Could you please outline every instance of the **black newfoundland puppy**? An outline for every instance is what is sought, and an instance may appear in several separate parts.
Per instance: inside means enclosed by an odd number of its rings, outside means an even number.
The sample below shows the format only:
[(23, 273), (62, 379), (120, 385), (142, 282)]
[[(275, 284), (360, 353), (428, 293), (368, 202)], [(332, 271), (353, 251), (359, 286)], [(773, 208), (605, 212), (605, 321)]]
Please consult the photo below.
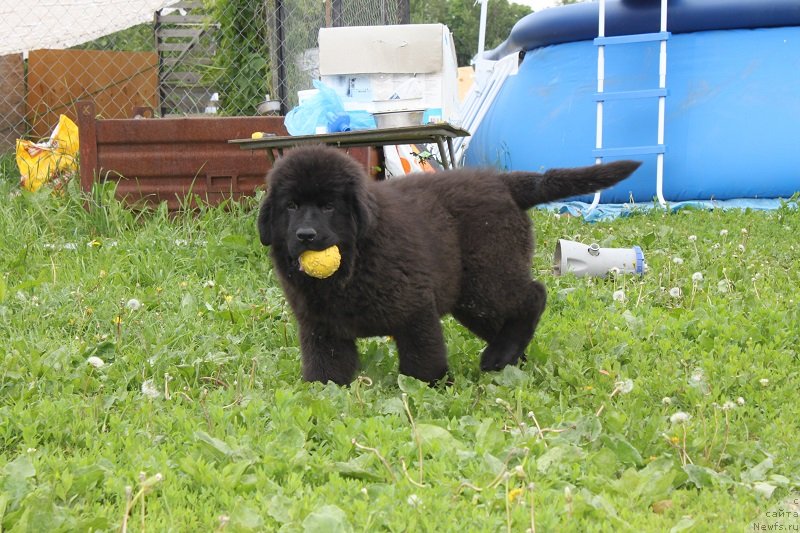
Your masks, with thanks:
[[(299, 324), (303, 376), (305, 380), (346, 384), (352, 382), (360, 365), (355, 338), (392, 335), (399, 353), (399, 372), (433, 384), (447, 375), (448, 363), (440, 317), (449, 313), (487, 343), (479, 363), (482, 370), (497, 370), (519, 361), (530, 341), (546, 303), (545, 287), (531, 278), (531, 262), (534, 243), (528, 209), (538, 204), (605, 188), (629, 176), (640, 164), (627, 160), (582, 168), (549, 170), (545, 173), (460, 169), (379, 182), (371, 181), (358, 163), (338, 149), (321, 146), (294, 149), (277, 161), (268, 176), (268, 192), (259, 211), (258, 228), (262, 244), (270, 246), (273, 265)], [(335, 245), (340, 249), (341, 265), (329, 278), (317, 279), (300, 270), (299, 257), (306, 250), (323, 250)]]

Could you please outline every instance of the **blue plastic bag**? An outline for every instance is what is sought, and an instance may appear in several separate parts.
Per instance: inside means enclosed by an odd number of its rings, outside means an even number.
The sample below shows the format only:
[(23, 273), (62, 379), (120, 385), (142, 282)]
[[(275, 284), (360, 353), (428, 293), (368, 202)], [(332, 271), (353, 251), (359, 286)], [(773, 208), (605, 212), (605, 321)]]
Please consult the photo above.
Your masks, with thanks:
[(375, 128), (376, 124), (371, 114), (364, 111), (345, 111), (341, 100), (335, 91), (318, 80), (312, 81), (318, 93), (293, 109), (286, 115), (284, 123), (290, 135), (314, 135), (319, 127), (328, 132), (335, 132)]

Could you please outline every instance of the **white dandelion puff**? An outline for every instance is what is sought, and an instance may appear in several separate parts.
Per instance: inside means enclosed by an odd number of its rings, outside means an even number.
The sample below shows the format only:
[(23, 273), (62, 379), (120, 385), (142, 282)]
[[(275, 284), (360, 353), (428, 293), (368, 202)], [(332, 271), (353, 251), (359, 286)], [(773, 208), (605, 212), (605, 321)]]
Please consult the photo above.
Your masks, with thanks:
[(682, 258), (678, 257), (674, 257), (673, 259), (673, 263), (674, 263), (677, 265), (681, 265), (685, 262), (684, 261)]
[(765, 378), (761, 378), (759, 381), (760, 385), (764, 387), (767, 387), (769, 384), (769, 379)]
[(670, 416), (670, 423), (674, 425), (679, 425), (688, 423), (691, 417), (687, 412), (678, 411)]
[(125, 305), (126, 308), (132, 311), (136, 311), (142, 308), (142, 303), (138, 300), (134, 298), (132, 298), (127, 301)]
[(723, 411), (727, 411), (735, 409), (738, 405), (732, 401), (727, 401), (723, 403), (722, 408)]
[(160, 397), (160, 392), (158, 388), (152, 379), (148, 379), (142, 383), (141, 390), (142, 394), (146, 397), (152, 399), (156, 399)]
[(697, 238), (697, 236), (695, 235), (689, 235), (688, 238), (689, 241), (692, 242), (696, 242)]
[(615, 292), (614, 290), (612, 297), (614, 301), (623, 302), (624, 302), (626, 298), (623, 290), (616, 290)]
[(86, 361), (89, 365), (95, 368), (101, 368), (105, 365), (104, 361), (100, 358), (96, 356), (90, 356)]
[(738, 247), (738, 248), (740, 252), (744, 252), (745, 250), (745, 246), (743, 244), (739, 244)]
[(680, 288), (678, 287), (674, 287), (669, 290), (669, 295), (673, 298), (679, 298), (682, 296), (682, 292)]
[(692, 274), (692, 281), (694, 282), (698, 282), (703, 281), (703, 274), (699, 271)]
[(669, 397), (663, 397), (661, 401), (662, 405), (663, 405), (667, 406), (672, 404), (672, 399)]
[(616, 390), (621, 394), (627, 394), (631, 392), (634, 387), (634, 381), (630, 379), (626, 379), (615, 383)]
[(723, 237), (727, 236), (728, 234), (728, 230), (726, 229), (722, 229), (719, 233), (720, 236)]
[(215, 286), (215, 282), (212, 280), (208, 280), (204, 282), (204, 288), (214, 288)]
[(741, 396), (736, 399), (736, 403), (740, 406), (744, 406), (745, 404), (745, 399)]
[(409, 506), (416, 507), (420, 506), (422, 502), (420, 498), (415, 494), (411, 494), (407, 499), (407, 503)]

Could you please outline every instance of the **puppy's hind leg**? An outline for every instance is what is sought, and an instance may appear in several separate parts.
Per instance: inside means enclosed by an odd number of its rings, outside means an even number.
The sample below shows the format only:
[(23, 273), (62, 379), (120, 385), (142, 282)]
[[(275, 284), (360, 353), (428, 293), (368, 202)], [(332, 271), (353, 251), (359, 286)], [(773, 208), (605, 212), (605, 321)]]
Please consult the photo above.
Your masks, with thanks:
[(359, 360), (355, 340), (339, 338), (311, 327), (300, 326), (300, 335), (302, 358), (302, 369), (303, 379), (307, 381), (332, 382), (341, 385), (346, 385), (352, 382), (359, 367)]
[(433, 385), (446, 376), (448, 368), (446, 348), (441, 323), (438, 316), (430, 310), (424, 310), (414, 315), (413, 321), (393, 333), (399, 356), (399, 370), (401, 374), (407, 375)]
[(543, 284), (535, 281), (530, 281), (518, 306), (505, 320), (496, 335), (491, 339), (482, 353), (480, 367), (483, 371), (500, 370), (509, 364), (516, 364), (523, 355), (532, 338), (546, 303), (546, 290)]

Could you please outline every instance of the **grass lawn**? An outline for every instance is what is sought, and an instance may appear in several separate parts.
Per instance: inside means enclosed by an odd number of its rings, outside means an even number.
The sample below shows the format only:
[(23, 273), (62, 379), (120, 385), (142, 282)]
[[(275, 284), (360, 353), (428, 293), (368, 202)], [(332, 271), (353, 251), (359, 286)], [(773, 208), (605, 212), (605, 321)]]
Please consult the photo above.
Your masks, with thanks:
[[(786, 207), (774, 212), (657, 211), (597, 225), (533, 211), (539, 241), (531, 272), (548, 286), (550, 300), (524, 366), (486, 375), (477, 369), (482, 344), (451, 318), (445, 322), (454, 386), (434, 389), (397, 374), (396, 349), (389, 338), (360, 341), (363, 376), (349, 388), (301, 383), (296, 328), (255, 230), (255, 201), (173, 217), (161, 209), (137, 215), (111, 200), (111, 190), (97, 190), (89, 212), (74, 185), (63, 195), (18, 193), (13, 168), (5, 161), (0, 182), (0, 530), (5, 531), (487, 531), (755, 531), (782, 523), (785, 531), (800, 531), (800, 311), (800, 210)], [(552, 276), (550, 264), (558, 237), (614, 247), (640, 244), (650, 268), (646, 275), (603, 280)]]

